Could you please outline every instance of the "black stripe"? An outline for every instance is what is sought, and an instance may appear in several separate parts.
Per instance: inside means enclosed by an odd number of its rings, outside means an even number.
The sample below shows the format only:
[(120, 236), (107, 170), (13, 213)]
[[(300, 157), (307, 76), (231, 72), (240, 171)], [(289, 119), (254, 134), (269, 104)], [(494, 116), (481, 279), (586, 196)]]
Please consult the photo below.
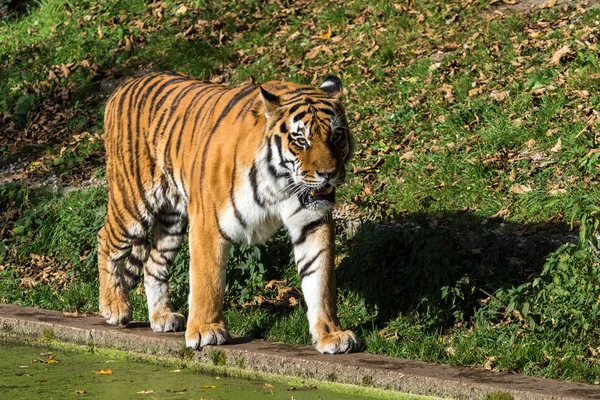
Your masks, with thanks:
[(213, 207), (214, 215), (215, 219), (218, 230), (223, 239), (228, 242), (232, 243), (233, 241), (223, 230), (220, 225), (219, 220), (216, 209), (216, 206)]
[(129, 255), (127, 252), (123, 254), (116, 258), (111, 258), (111, 261), (115, 263), (117, 263), (123, 260), (129, 256)]
[(273, 164), (273, 155), (272, 151), (271, 138), (269, 138), (267, 145), (267, 167), (268, 171), (275, 179), (284, 178), (288, 176), (287, 174), (281, 174), (278, 172)]
[(336, 113), (332, 110), (328, 108), (317, 108), (316, 110), (323, 113), (327, 114), (331, 116), (334, 116), (335, 114)]
[(312, 233), (313, 233), (320, 227), (327, 223), (327, 218), (323, 218), (314, 221), (308, 224), (303, 227), (299, 236), (293, 243), (295, 247), (296, 246), (303, 244)]
[(257, 170), (257, 168), (255, 162), (253, 162), (252, 166), (249, 173), (250, 180), (251, 186), (253, 192), (253, 196), (255, 203), (261, 207), (261, 208), (265, 208), (265, 204), (258, 194)]
[(234, 210), (234, 214), (240, 225), (245, 229), (247, 228), (247, 223), (237, 207), (234, 194), (236, 173), (237, 167), (237, 151), (238, 145), (237, 142), (235, 148), (234, 146), (233, 163), (232, 173), (231, 180), (231, 184), (229, 192), (229, 196)]
[[(180, 248), (180, 244), (174, 247), (156, 248), (156, 250), (162, 253), (169, 252), (178, 252)], [(166, 258), (164, 255), (162, 256)]]
[(293, 117), (293, 121), (296, 122), (303, 118), (304, 118), (307, 113), (306, 111), (301, 111), (303, 112), (300, 112)]
[(291, 107), (290, 106), (289, 113), (291, 114), (295, 113), (299, 108), (305, 105), (304, 103), (300, 103), (296, 104)]
[(144, 273), (150, 276), (156, 280), (164, 283), (168, 282), (168, 274), (167, 272), (166, 277), (162, 275), (166, 275), (164, 274), (160, 274), (160, 276), (155, 275), (154, 273), (147, 269), (145, 269)]
[(224, 118), (228, 115), (231, 110), (238, 102), (242, 100), (255, 91), (255, 87), (252, 85), (242, 89), (237, 93), (233, 97), (226, 105), (217, 119), (212, 128), (209, 134), (205, 144), (203, 150), (201, 158), (200, 183), (200, 187), (203, 187), (204, 175), (205, 175), (206, 163), (207, 158), (206, 155), (210, 146), (211, 141), (216, 131), (219, 127)]
[(283, 157), (282, 142), (281, 137), (277, 135), (273, 136), (279, 155), (280, 161), (279, 166), (285, 169), (292, 170), (286, 166), (290, 163), (292, 168), (293, 166), (294, 162), (290, 160), (286, 160), (284, 156)]
[(326, 250), (322, 249), (316, 254), (316, 255), (301, 266), (300, 265), (300, 261), (302, 260), (299, 260), (298, 265), (299, 276), (302, 281), (306, 275), (307, 277), (307, 273), (310, 268), (323, 253)]
[(316, 269), (314, 269), (310, 271), (307, 271), (304, 273), (299, 277), (301, 282), (307, 277), (315, 273), (316, 271)]
[(236, 116), (235, 121), (237, 122), (243, 114), (244, 117), (249, 113), (247, 113), (248, 109), (250, 109), (256, 99), (256, 96), (250, 98), (245, 102)]
[[(179, 155), (181, 146), (181, 141), (184, 127), (185, 127), (191, 110), (196, 103), (200, 96), (202, 96), (208, 91), (213, 88), (211, 86), (207, 86), (200, 89), (194, 96), (190, 102), (190, 104), (185, 113), (181, 128), (177, 136), (176, 149), (176, 154)], [(193, 136), (193, 130), (190, 135)], [(169, 144), (167, 144), (168, 149)]]
[(285, 121), (283, 121), (280, 126), (280, 129), (281, 133), (287, 133), (288, 131), (288, 129)]
[(132, 255), (130, 255), (128, 261), (129, 265), (136, 267), (141, 269), (143, 266), (143, 260), (141, 260), (138, 258)]
[(160, 261), (156, 260), (153, 254), (151, 252), (150, 256), (150, 259), (156, 264), (163, 266), (169, 265), (168, 264), (168, 263), (166, 259), (165, 260), (161, 253), (161, 259)]
[[(150, 108), (151, 112), (150, 114), (151, 118), (156, 110), (155, 106), (157, 98), (167, 87), (173, 83), (178, 82), (185, 80), (181, 77), (176, 77), (178, 78), (174, 78), (164, 81), (162, 85), (156, 90), (151, 99), (150, 104)], [(172, 92), (172, 90), (166, 95), (167, 96), (169, 95), (168, 94)]]

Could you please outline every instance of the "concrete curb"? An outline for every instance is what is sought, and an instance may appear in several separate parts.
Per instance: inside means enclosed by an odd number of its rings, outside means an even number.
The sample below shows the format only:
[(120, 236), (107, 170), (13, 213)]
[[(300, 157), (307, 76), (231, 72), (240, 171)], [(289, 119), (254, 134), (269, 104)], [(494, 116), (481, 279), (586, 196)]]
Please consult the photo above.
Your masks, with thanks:
[[(600, 386), (554, 380), (427, 363), (362, 353), (332, 356), (319, 354), (312, 347), (273, 343), (235, 338), (232, 344), (224, 346), (208, 346), (202, 350), (193, 352), (195, 361), (211, 365), (222, 365), (259, 372), (279, 374), (383, 389), (415, 394), (467, 400), (484, 398), (487, 393), (498, 391), (510, 393), (517, 399), (600, 399)], [(56, 340), (62, 342), (128, 351), (137, 353), (180, 358), (186, 353), (182, 332), (154, 334), (146, 323), (132, 323), (126, 328), (119, 328), (107, 325), (101, 317), (86, 317), (78, 318), (66, 317), (60, 312), (4, 304), (0, 304), (0, 335), (34, 339)]]

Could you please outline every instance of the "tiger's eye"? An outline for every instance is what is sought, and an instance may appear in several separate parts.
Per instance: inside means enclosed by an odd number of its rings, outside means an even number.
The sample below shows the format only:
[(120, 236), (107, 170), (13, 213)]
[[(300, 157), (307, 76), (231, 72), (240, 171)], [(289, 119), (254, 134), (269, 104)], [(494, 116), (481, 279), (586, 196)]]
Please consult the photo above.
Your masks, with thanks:
[(336, 130), (333, 135), (332, 140), (335, 144), (336, 143), (343, 139), (343, 134), (341, 130)]
[(308, 143), (306, 139), (302, 137), (295, 139), (296, 144), (301, 147), (307, 147)]

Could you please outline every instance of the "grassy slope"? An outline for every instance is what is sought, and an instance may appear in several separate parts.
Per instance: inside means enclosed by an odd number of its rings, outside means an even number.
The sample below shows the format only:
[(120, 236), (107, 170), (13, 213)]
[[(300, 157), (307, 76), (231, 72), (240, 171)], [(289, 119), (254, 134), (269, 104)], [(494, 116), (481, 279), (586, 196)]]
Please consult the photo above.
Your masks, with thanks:
[[(498, 15), (488, 3), (418, 1), (412, 6), (371, 1), (268, 3), (246, 0), (233, 5), (219, 2), (165, 2), (148, 5), (141, 1), (65, 3), (50, 0), (32, 5), (27, 15), (12, 15), (0, 29), (0, 151), (2, 161), (26, 160), (31, 176), (57, 174), (68, 183), (87, 177), (102, 177), (101, 121), (103, 101), (120, 78), (140, 70), (168, 69), (236, 85), (252, 76), (258, 81), (281, 79), (315, 84), (328, 73), (338, 73), (345, 83), (347, 109), (360, 145), (348, 183), (341, 192), (341, 208), (347, 216), (384, 222), (384, 226), (365, 225), (355, 233), (339, 232), (340, 313), (345, 326), (356, 330), (366, 339), (367, 351), (460, 365), (470, 365), (593, 382), (598, 378), (598, 260), (594, 251), (595, 201), (598, 197), (596, 140), (599, 76), (597, 38), (600, 10), (561, 6), (517, 15)], [(96, 306), (94, 234), (102, 223), (106, 193), (101, 186), (70, 192), (30, 187), (26, 184), (0, 185), (3, 230), (0, 251), (0, 297), (5, 301), (67, 310), (94, 311)], [(284, 276), (297, 285), (284, 236), (262, 248), (239, 248), (231, 253), (229, 291), (233, 302), (251, 300), (256, 293), (270, 299), (278, 294), (264, 289), (261, 280)], [(226, 313), (230, 325), (238, 333), (297, 343), (310, 341), (302, 307), (285, 312), (231, 306)], [(180, 254), (172, 276), (175, 304), (185, 311), (187, 254)], [(579, 245), (558, 246), (566, 241), (563, 224), (573, 217), (583, 228)], [(134, 296), (137, 318), (145, 318), (144, 300), (140, 290)], [(556, 52), (568, 45), (561, 59)]]

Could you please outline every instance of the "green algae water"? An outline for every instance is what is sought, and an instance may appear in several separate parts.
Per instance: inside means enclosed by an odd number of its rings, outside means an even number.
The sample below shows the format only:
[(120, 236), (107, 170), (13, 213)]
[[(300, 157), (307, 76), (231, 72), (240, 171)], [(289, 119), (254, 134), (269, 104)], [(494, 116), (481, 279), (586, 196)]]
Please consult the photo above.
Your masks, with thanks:
[(61, 350), (49, 350), (43, 347), (16, 345), (10, 345), (0, 342), (0, 391), (2, 399), (16, 400), (21, 399), (111, 399), (241, 399), (245, 400), (262, 399), (357, 399), (365, 397), (328, 391), (313, 387), (301, 387), (293, 388), (281, 383), (256, 381), (227, 377), (206, 375), (192, 369), (170, 367), (166, 365), (143, 363), (118, 359), (112, 359), (99, 355)]

